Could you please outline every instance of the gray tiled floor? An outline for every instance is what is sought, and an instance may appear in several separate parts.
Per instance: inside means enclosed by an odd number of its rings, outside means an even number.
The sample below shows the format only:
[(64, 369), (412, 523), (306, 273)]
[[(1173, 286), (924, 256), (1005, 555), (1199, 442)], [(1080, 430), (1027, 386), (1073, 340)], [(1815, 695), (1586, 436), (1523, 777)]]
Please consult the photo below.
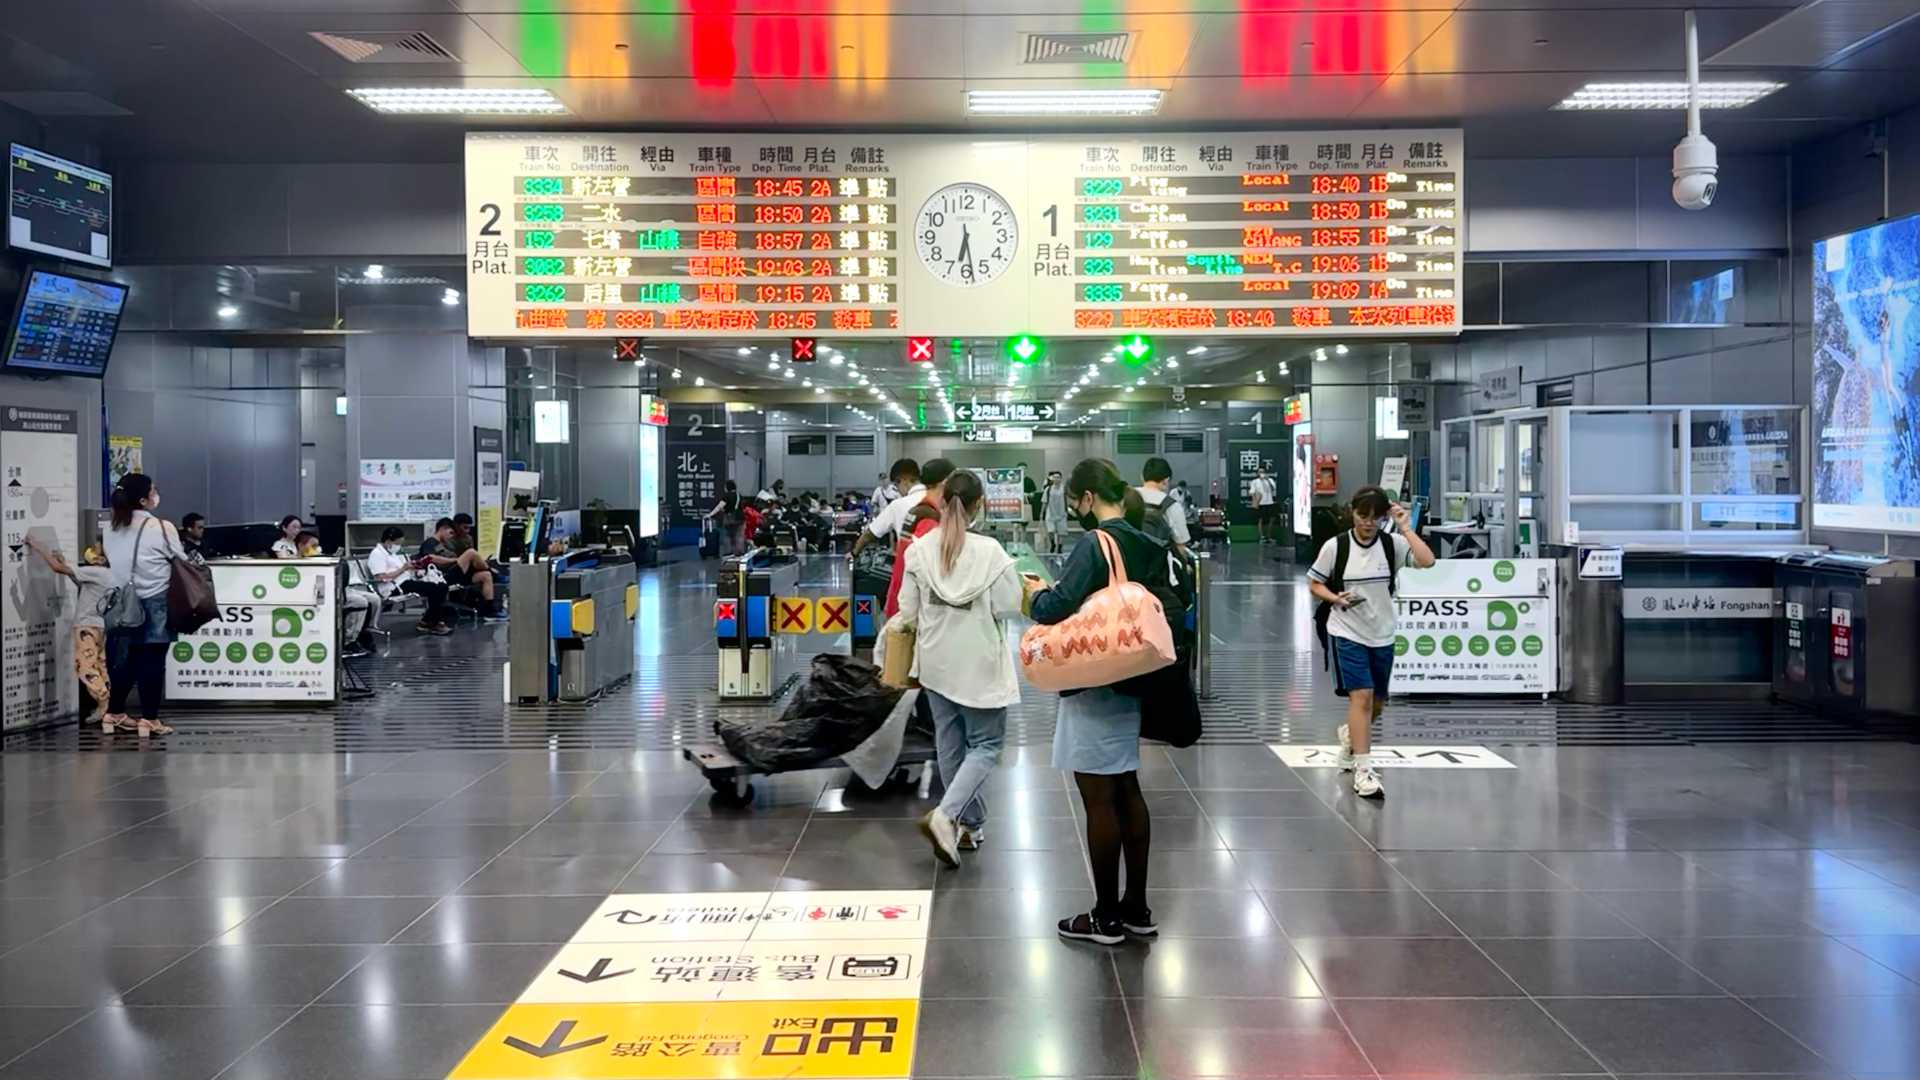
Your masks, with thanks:
[[(825, 770), (760, 782), (755, 806), (730, 810), (654, 735), (545, 749), (477, 749), (456, 725), (441, 748), (339, 751), (278, 745), (134, 748), (129, 742), (9, 751), (0, 761), (0, 1078), (441, 1078), (607, 892), (905, 887), (935, 890), (915, 1074), (922, 1077), (1772, 1077), (1920, 1078), (1920, 748), (1909, 742), (1782, 741), (1765, 723), (1751, 740), (1688, 745), (1672, 727), (1652, 745), (1578, 746), (1556, 738), (1495, 739), (1514, 771), (1395, 771), (1385, 803), (1357, 802), (1331, 772), (1288, 769), (1254, 739), (1144, 755), (1157, 843), (1149, 872), (1163, 938), (1109, 952), (1056, 941), (1052, 922), (1089, 901), (1076, 797), (1047, 763), (1043, 728), (1019, 733), (991, 787), (991, 842), (957, 871), (937, 869), (911, 822), (929, 804), (916, 794), (862, 795)], [(1324, 703), (1292, 716), (1279, 696), (1272, 706), (1218, 703), (1250, 732), (1287, 726), (1296, 739), (1323, 738)], [(1236, 593), (1258, 642), (1285, 650), (1291, 610)], [(1432, 720), (1396, 702), (1390, 729)]]

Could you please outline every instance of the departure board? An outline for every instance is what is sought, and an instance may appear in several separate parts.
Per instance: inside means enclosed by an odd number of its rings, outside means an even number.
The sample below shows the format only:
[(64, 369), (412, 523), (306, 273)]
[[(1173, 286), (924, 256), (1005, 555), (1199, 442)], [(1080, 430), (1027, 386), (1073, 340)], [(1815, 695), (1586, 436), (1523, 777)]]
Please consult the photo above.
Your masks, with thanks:
[(11, 144), (8, 169), (8, 243), (13, 247), (103, 267), (112, 266), (112, 180), (109, 174), (17, 144)]
[(1205, 335), (1447, 334), (1459, 331), (1464, 191), (1460, 133), (1455, 129), (1366, 132), (1240, 133), (1159, 138), (818, 135), (470, 134), (466, 145), (470, 332), (476, 336), (863, 337), (1039, 335), (1099, 337), (1128, 332)]

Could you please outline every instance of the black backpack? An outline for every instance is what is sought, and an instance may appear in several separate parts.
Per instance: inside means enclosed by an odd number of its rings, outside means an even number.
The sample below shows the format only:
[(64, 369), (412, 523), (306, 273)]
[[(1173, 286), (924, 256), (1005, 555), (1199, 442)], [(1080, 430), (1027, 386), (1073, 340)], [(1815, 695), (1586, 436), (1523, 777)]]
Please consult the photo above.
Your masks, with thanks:
[[(1335, 539), (1335, 559), (1331, 574), (1323, 584), (1330, 591), (1336, 594), (1345, 591), (1344, 578), (1351, 550), (1352, 536), (1351, 531), (1342, 531)], [(1314, 614), (1315, 632), (1323, 654), (1323, 671), (1332, 668), (1336, 673), (1336, 694), (1345, 697), (1345, 689), (1338, 686), (1337, 671), (1330, 663), (1331, 648), (1327, 626), (1332, 604), (1321, 600), (1316, 606)], [(1393, 596), (1397, 591), (1397, 558), (1391, 536), (1382, 530), (1377, 541), (1384, 545), (1383, 552), (1387, 560), (1389, 596)]]
[(722, 523), (729, 527), (737, 527), (744, 524), (745, 518), (742, 508), (742, 501), (740, 496), (736, 494), (722, 497), (727, 507), (722, 513)]

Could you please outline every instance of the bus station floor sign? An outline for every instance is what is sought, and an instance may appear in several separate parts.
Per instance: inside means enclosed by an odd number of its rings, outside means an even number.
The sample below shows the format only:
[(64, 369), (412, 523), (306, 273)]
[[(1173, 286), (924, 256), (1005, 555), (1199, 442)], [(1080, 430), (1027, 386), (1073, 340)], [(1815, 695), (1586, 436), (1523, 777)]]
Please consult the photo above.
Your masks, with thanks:
[(449, 1075), (450, 1080), (517, 1080), (522, 1077), (591, 1080), (759, 1080), (763, 1078), (903, 1078), (910, 1074), (932, 896), (928, 890), (785, 892), (609, 895)]
[[(1385, 746), (1376, 745), (1369, 752), (1375, 768), (1416, 769), (1515, 769), (1514, 764), (1483, 746), (1450, 744), (1398, 744)], [(1285, 765), (1294, 768), (1336, 768), (1339, 764), (1339, 747), (1335, 745), (1304, 745), (1282, 744), (1269, 747)]]

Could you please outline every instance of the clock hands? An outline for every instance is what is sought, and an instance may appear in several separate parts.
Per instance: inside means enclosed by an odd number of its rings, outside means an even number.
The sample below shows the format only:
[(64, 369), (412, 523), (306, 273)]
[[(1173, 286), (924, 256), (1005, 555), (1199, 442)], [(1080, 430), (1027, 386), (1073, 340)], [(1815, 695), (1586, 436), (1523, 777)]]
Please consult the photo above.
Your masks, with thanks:
[(957, 255), (957, 260), (962, 267), (964, 276), (971, 276), (970, 241), (970, 234), (964, 222), (962, 228), (962, 237)]

